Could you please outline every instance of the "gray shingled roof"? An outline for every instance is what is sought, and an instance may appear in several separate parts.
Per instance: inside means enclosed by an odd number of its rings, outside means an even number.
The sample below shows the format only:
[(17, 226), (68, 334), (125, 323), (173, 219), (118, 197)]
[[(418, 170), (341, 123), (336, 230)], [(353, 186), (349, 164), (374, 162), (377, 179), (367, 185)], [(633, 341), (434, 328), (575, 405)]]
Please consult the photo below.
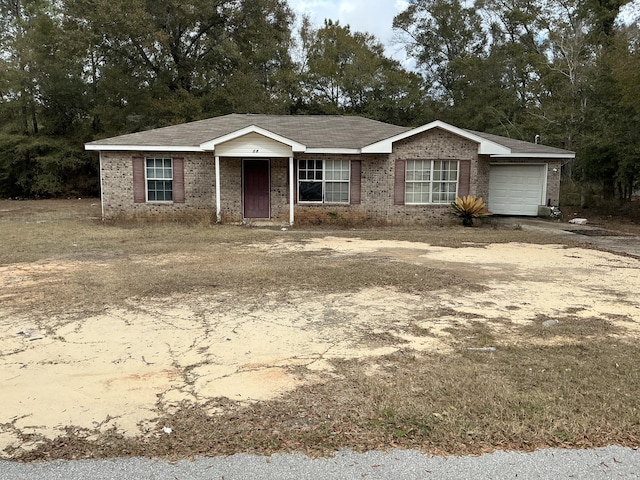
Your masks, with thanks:
[(547, 154), (551, 155), (555, 154), (562, 155), (574, 153), (570, 151), (558, 148), (524, 141), (487, 133), (464, 129), (464, 130), (491, 141), (502, 145), (510, 149), (511, 149), (512, 154)]
[(136, 145), (153, 146), (174, 146), (197, 147), (204, 143), (252, 125), (259, 127), (305, 145), (309, 148), (342, 148), (357, 149), (402, 133), (411, 129), (360, 117), (351, 116), (313, 115), (287, 116), (248, 114), (232, 114), (199, 121), (120, 136), (92, 142), (87, 145), (115, 145), (132, 146)]
[[(409, 131), (410, 127), (403, 127), (355, 116), (321, 115), (273, 115), (251, 114), (232, 114), (223, 116), (94, 141), (87, 144), (95, 149), (101, 146), (174, 147), (198, 147), (207, 142), (253, 125), (311, 148), (359, 149)], [(468, 132), (511, 149), (513, 154), (542, 154), (549, 155), (574, 153), (566, 150), (471, 130), (464, 130)]]

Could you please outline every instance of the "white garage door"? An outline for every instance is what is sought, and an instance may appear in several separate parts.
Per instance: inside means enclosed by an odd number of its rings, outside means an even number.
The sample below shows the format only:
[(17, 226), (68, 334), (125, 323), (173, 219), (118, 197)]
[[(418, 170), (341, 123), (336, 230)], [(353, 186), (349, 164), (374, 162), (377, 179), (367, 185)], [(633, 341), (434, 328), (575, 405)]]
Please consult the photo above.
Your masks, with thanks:
[(538, 206), (545, 204), (544, 198), (546, 174), (545, 165), (532, 165), (510, 164), (508, 165), (494, 165), (490, 166), (489, 199), (488, 205), (490, 211), (495, 214), (536, 216), (538, 212)]

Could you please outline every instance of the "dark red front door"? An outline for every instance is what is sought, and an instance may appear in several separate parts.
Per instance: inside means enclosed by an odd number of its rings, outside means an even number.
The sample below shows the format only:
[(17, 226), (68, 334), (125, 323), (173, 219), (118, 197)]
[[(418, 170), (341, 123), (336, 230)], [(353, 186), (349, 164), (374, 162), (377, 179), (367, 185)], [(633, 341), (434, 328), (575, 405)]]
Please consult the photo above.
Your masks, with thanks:
[(243, 188), (244, 218), (270, 218), (270, 195), (269, 160), (243, 160)]

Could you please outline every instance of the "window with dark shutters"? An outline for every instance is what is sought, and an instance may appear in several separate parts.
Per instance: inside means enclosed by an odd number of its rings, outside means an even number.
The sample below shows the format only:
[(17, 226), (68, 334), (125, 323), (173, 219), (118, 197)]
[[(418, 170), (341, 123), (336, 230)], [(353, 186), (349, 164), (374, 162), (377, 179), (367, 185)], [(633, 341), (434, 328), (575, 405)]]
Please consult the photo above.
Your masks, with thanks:
[[(184, 158), (146, 158), (137, 156), (132, 158), (133, 178), (133, 189), (134, 203), (140, 203), (162, 201), (171, 201), (174, 203), (185, 203)], [(157, 172), (162, 172), (159, 176)]]

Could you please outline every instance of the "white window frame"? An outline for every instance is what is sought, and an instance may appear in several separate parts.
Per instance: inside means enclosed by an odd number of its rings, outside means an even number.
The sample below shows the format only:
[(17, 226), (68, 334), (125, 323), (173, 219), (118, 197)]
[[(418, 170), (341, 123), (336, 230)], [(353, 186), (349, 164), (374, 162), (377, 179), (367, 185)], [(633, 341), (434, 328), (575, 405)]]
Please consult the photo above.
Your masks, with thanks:
[[(297, 185), (296, 192), (297, 202), (301, 204), (322, 204), (345, 205), (349, 205), (351, 201), (350, 197), (351, 183), (351, 161), (339, 159), (297, 159)], [(301, 200), (300, 196), (300, 185), (303, 183), (321, 183), (322, 193), (322, 199), (318, 201)], [(347, 184), (347, 201), (326, 201), (326, 186), (331, 183)], [(301, 169), (300, 165), (302, 161), (307, 162), (322, 162), (321, 179), (301, 179)], [(346, 171), (348, 175), (348, 180), (343, 180), (327, 179), (327, 173), (334, 170), (330, 170), (326, 167), (328, 162), (343, 162), (347, 163), (347, 169), (339, 171)], [(314, 168), (310, 171), (318, 172), (319, 170), (314, 163)], [(305, 167), (303, 170), (308, 172), (310, 170)]]
[[(145, 181), (145, 189), (146, 201), (149, 203), (173, 203), (174, 194), (173, 175), (174, 170), (173, 159), (169, 157), (145, 157), (144, 167)], [(171, 181), (171, 200), (149, 200), (149, 181)], [(169, 160), (170, 162), (171, 174), (171, 178), (162, 177), (158, 177), (154, 176), (152, 177), (148, 175), (149, 169), (148, 162), (151, 160), (156, 161), (160, 160), (164, 163), (164, 161)], [(165, 169), (164, 164), (162, 168)], [(154, 164), (154, 170), (156, 168)], [(168, 190), (164, 190), (165, 192)]]
[[(454, 201), (458, 194), (458, 188), (460, 172), (460, 160), (435, 159), (410, 159), (406, 161), (405, 174), (405, 205), (445, 205)], [(455, 179), (450, 179), (444, 180), (440, 179), (434, 180), (434, 167), (437, 162), (455, 162), (456, 166), (456, 170)], [(434, 184), (455, 184), (455, 191), (453, 199), (448, 199), (444, 201), (434, 201)], [(408, 185), (428, 184), (429, 191), (427, 201), (408, 201), (409, 190)], [(411, 171), (422, 172), (423, 176), (419, 179), (409, 179), (410, 162), (421, 162), (422, 165), (429, 164), (429, 169), (416, 170), (415, 168)], [(424, 179), (424, 173), (428, 173), (428, 179)], [(450, 170), (439, 170), (442, 171), (452, 171)]]

